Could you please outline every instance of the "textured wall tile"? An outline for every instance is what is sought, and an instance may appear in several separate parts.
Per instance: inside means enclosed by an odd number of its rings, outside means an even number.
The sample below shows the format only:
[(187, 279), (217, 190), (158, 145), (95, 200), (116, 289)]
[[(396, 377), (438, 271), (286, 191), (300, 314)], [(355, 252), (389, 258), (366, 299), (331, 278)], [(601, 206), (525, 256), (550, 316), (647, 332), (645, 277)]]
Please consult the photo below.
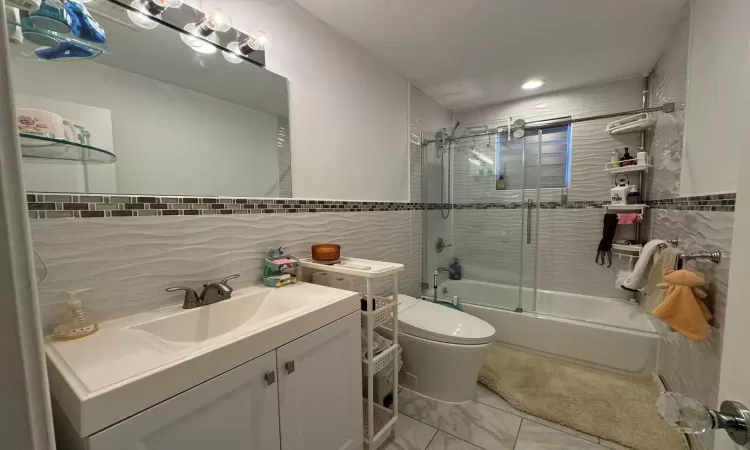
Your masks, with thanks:
[(679, 106), (685, 102), (687, 87), (687, 65), (690, 30), (690, 2), (686, 2), (665, 49), (652, 73), (650, 99), (651, 105), (658, 105), (668, 102), (676, 102), (679, 108), (674, 114), (656, 114), (657, 125), (650, 137), (650, 153), (654, 168), (649, 173), (649, 199), (673, 198), (679, 196), (681, 164), (684, 138), (684, 110)]
[[(156, 217), (45, 221), (33, 221), (32, 226), (33, 245), (48, 265), (49, 277), (40, 288), (40, 305), (45, 326), (58, 321), (66, 300), (65, 291), (84, 288), (92, 288), (80, 297), (102, 320), (110, 319), (180, 303), (182, 295), (163, 291), (166, 287), (180, 285), (199, 287), (202, 282), (219, 279), (235, 272), (243, 276), (231, 283), (237, 288), (260, 283), (264, 255), (268, 247), (286, 246), (289, 253), (302, 257), (310, 256), (310, 245), (317, 242), (334, 242), (342, 244), (342, 253), (347, 256), (410, 264), (411, 211), (394, 212), (336, 213), (194, 217)], [(407, 288), (418, 285), (416, 273), (412, 267), (412, 272), (404, 272), (401, 284)], [(387, 283), (378, 284), (378, 292), (389, 291)]]
[[(519, 209), (511, 210), (492, 209), (488, 210), (455, 210), (455, 255), (463, 264), (466, 277), (470, 279), (517, 286), (522, 278), (524, 287), (533, 287), (535, 264), (538, 289), (568, 292), (618, 299), (626, 299), (628, 295), (615, 287), (615, 278), (618, 270), (627, 270), (627, 259), (619, 259), (614, 255), (612, 268), (601, 267), (594, 262), (597, 247), (602, 234), (603, 209), (561, 209), (533, 211), (531, 245), (526, 242), (526, 227), (521, 225), (526, 211)], [(537, 243), (535, 226), (539, 226)]]
[[(723, 329), (726, 308), (734, 216), (732, 212), (709, 212), (665, 210), (655, 209), (650, 212), (652, 216), (651, 231), (653, 238), (666, 239), (679, 236), (681, 248), (690, 253), (702, 250), (721, 250), (723, 254), (722, 262), (718, 265), (708, 262), (690, 262), (690, 268), (703, 273), (709, 283), (709, 296), (705, 303), (712, 311), (715, 317), (711, 322), (713, 329), (713, 335), (709, 340), (699, 343), (694, 342), (675, 332), (670, 332), (666, 326), (656, 321), (662, 336), (659, 366), (659, 372), (665, 379), (671, 390), (693, 397), (710, 408), (718, 407), (718, 393)], [(712, 448), (712, 439), (697, 438), (695, 442), (698, 448), (707, 449)]]

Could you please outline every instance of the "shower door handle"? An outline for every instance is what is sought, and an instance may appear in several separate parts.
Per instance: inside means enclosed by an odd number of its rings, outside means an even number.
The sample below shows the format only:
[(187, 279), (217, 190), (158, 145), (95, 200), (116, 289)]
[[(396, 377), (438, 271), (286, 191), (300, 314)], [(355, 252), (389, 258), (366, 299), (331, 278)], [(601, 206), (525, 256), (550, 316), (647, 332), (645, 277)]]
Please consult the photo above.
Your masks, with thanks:
[(527, 237), (526, 242), (527, 244), (531, 244), (531, 234), (532, 228), (531, 224), (532, 216), (532, 200), (528, 200), (527, 203), (527, 225), (526, 229)]

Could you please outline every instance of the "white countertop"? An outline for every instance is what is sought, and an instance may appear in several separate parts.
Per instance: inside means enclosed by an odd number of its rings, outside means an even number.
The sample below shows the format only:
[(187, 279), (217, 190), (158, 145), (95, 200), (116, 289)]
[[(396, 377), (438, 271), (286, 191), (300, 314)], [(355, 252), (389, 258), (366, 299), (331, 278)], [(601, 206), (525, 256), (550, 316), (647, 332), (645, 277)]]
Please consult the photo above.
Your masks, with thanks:
[[(56, 400), (80, 436), (85, 437), (210, 379), (360, 309), (360, 294), (301, 282), (283, 288), (251, 287), (234, 291), (233, 298), (224, 302), (242, 301), (242, 295), (262, 294), (270, 305), (275, 301), (298, 301), (300, 305), (279, 314), (264, 314), (264, 319), (201, 342), (171, 342), (134, 328), (142, 324), (196, 310), (182, 310), (181, 305), (102, 323), (98, 332), (90, 336), (70, 341), (57, 341), (47, 337), (46, 348), (51, 391)], [(198, 308), (211, 308), (223, 302)]]

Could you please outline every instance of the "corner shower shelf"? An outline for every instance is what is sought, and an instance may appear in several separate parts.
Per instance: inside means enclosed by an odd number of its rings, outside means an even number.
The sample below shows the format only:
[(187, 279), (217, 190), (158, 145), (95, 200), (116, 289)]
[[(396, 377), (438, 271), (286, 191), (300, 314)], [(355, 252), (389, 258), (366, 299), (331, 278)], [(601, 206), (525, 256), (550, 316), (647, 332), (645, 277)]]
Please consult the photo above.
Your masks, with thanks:
[[(99, 44), (84, 40), (76, 36), (71, 32), (57, 32), (36, 26), (23, 20), (18, 21), (9, 17), (6, 20), (10, 35), (12, 29), (20, 27), (23, 32), (24, 38), (24, 43), (20, 44), (21, 55), (38, 60), (49, 62), (63, 62), (76, 61), (95, 58), (105, 52), (106, 48), (106, 43)], [(46, 59), (40, 58), (34, 53), (37, 49), (44, 48), (56, 48), (59, 44), (69, 43), (78, 48), (92, 52), (92, 56), (82, 57), (66, 57), (55, 59)], [(29, 35), (36, 36), (36, 43), (29, 39)], [(47, 41), (47, 45), (43, 44)]]
[(103, 149), (70, 141), (50, 138), (21, 133), (20, 140), (23, 158), (29, 158), (51, 160), (76, 161), (99, 164), (107, 164), (116, 162), (117, 158), (113, 153)]
[(613, 244), (612, 246), (612, 250), (615, 251), (622, 252), (626, 252), (631, 253), (629, 252), (640, 254), (643, 248), (643, 246), (639, 245), (631, 245)]
[(634, 165), (621, 167), (611, 168), (608, 163), (605, 167), (605, 172), (612, 174), (624, 173), (640, 171), (646, 171), (653, 166), (649, 164)]
[[(397, 326), (392, 326), (392, 345), (382, 353), (373, 357), (366, 354), (362, 361), (362, 370), (367, 382), (367, 398), (363, 399), (364, 417), (364, 438), (366, 450), (377, 450), (390, 436), (398, 419), (398, 397), (399, 346), (398, 341), (399, 330)], [(310, 269), (361, 277), (366, 278), (366, 311), (361, 311), (361, 323), (369, 346), (374, 349), (374, 328), (390, 323), (398, 323), (398, 283), (399, 273), (405, 269), (403, 264), (342, 257), (340, 263), (332, 265), (318, 263), (309, 258), (300, 261), (300, 267)], [(387, 408), (374, 402), (374, 375), (389, 366), (393, 368), (393, 410)], [(373, 280), (391, 276), (394, 298), (387, 298), (374, 295)]]

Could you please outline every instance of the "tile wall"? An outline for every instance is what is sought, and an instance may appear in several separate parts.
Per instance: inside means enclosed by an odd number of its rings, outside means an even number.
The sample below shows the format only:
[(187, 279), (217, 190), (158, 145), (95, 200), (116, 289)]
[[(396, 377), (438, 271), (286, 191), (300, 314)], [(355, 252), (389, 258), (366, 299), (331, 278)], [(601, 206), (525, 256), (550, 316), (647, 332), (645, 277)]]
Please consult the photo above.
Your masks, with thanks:
[[(662, 336), (658, 366), (659, 374), (669, 389), (692, 397), (711, 408), (719, 407), (718, 393), (723, 331), (728, 289), (728, 277), (731, 259), (735, 193), (698, 197), (680, 198), (680, 175), (683, 149), (684, 111), (680, 108), (674, 115), (663, 115), (651, 136), (652, 160), (654, 168), (650, 173), (648, 196), (652, 207), (649, 220), (649, 237), (661, 239), (680, 238), (680, 247), (688, 252), (704, 250), (721, 250), (724, 258), (719, 265), (708, 262), (690, 262), (689, 268), (703, 273), (709, 283), (709, 296), (706, 303), (713, 313), (711, 338), (698, 344), (669, 329), (657, 319), (653, 321)], [(655, 104), (671, 101), (681, 104), (686, 100), (687, 82), (687, 64), (690, 34), (690, 1), (683, 8), (665, 49), (652, 74), (651, 103)], [(713, 449), (713, 434), (691, 436), (694, 449), (699, 450)]]
[[(31, 219), (31, 229), (34, 248), (47, 264), (48, 276), (39, 290), (41, 311), (46, 329), (58, 320), (66, 302), (65, 290), (91, 288), (80, 296), (102, 321), (180, 303), (183, 299), (179, 293), (166, 293), (163, 288), (178, 285), (199, 286), (202, 282), (218, 279), (233, 273), (240, 273), (242, 277), (231, 282), (236, 288), (260, 283), (264, 255), (268, 247), (286, 245), (288, 253), (303, 257), (309, 257), (311, 243), (334, 242), (342, 245), (343, 255), (402, 263), (407, 267), (400, 280), (400, 292), (414, 294), (419, 292), (420, 277), (422, 210), (391, 210), (386, 211), (273, 214), (149, 217), (65, 218), (51, 220)], [(378, 291), (386, 292), (388, 288), (385, 283)]]
[[(538, 288), (613, 298), (627, 298), (628, 294), (615, 287), (616, 272), (627, 268), (627, 259), (614, 259), (611, 269), (594, 263), (597, 247), (602, 235), (603, 210), (600, 205), (608, 201), (612, 182), (611, 176), (604, 172), (604, 168), (615, 148), (629, 147), (632, 153), (639, 144), (638, 135), (609, 136), (604, 130), (609, 119), (573, 124), (572, 130), (571, 179), (566, 205), (562, 205), (564, 191), (560, 189), (543, 189), (540, 197), (542, 209), (532, 211), (532, 225), (539, 226), (538, 241), (526, 245), (525, 226), (521, 226), (522, 215), (527, 210), (457, 211), (453, 218), (454, 240), (453, 254), (461, 260), (468, 278), (517, 285), (522, 271), (524, 286), (533, 286), (533, 260), (539, 254), (537, 281)], [(553, 93), (492, 106), (457, 112), (455, 119), (465, 124), (493, 122), (497, 124), (508, 117), (522, 117), (528, 121), (568, 116), (581, 117), (641, 108), (641, 78), (632, 78), (603, 84)], [(494, 170), (478, 173), (475, 165), (469, 163), (469, 150), (454, 152), (453, 167), (454, 202), (459, 205), (479, 202), (512, 205), (531, 199), (536, 203), (536, 192), (516, 190), (496, 191)], [(475, 147), (472, 139), (468, 145), (494, 161), (496, 157), (494, 139), (487, 145), (480, 141)], [(553, 209), (544, 205), (559, 205)]]

